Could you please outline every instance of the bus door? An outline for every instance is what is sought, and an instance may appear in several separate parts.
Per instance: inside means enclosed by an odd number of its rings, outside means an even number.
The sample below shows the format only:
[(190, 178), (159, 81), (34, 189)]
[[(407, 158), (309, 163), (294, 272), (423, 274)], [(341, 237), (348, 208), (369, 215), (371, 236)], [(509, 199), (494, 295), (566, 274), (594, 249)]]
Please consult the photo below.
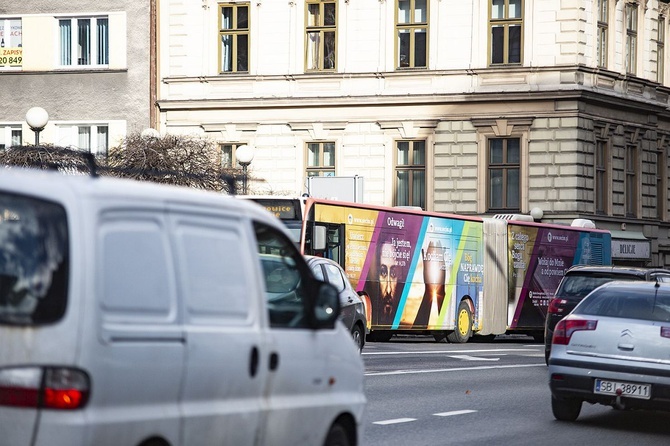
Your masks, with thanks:
[(331, 223), (314, 222), (313, 225), (307, 225), (306, 241), (305, 246), (305, 254), (313, 255), (332, 259), (344, 267), (345, 254), (344, 243), (344, 225)]

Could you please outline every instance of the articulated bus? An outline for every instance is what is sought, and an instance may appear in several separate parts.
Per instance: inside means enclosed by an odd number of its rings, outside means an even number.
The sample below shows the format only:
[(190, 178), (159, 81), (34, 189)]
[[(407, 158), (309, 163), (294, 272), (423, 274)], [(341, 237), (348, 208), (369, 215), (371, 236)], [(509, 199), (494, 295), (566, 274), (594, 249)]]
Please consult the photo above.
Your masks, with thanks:
[(451, 342), (467, 342), (472, 335), (492, 336), (507, 333), (523, 333), (542, 340), (547, 307), (565, 271), (574, 264), (611, 264), (611, 237), (610, 232), (593, 228), (510, 220), (502, 218), (484, 218), (307, 198), (300, 241), (302, 253), (332, 258), (342, 265), (354, 287), (365, 300), (370, 340), (387, 340), (397, 333), (429, 334), (439, 341), (446, 338)]

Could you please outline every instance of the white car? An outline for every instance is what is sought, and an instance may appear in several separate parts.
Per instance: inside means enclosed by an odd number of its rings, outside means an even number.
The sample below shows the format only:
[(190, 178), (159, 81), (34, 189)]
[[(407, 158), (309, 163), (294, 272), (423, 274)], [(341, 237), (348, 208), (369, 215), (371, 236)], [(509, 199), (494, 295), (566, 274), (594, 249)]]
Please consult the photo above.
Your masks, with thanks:
[(628, 282), (616, 281), (602, 285), (586, 296), (568, 316), (558, 322), (554, 331), (549, 359), (549, 378), (552, 397), (552, 410), (556, 420), (573, 421), (578, 418), (583, 402), (608, 405), (618, 409), (645, 409), (670, 411), (670, 285), (657, 282)]

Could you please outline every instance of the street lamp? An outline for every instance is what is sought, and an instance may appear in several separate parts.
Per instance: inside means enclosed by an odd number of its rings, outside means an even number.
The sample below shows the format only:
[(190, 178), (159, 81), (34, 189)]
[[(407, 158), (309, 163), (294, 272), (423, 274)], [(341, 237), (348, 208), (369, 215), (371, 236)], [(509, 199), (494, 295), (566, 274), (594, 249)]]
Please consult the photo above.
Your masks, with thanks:
[(246, 145), (242, 145), (236, 148), (235, 155), (236, 161), (242, 166), (243, 178), (243, 194), (247, 195), (247, 181), (248, 183), (247, 169), (253, 159), (254, 155), (254, 150), (252, 146)]
[(49, 118), (48, 114), (44, 108), (38, 107), (31, 107), (26, 114), (26, 121), (30, 128), (34, 131), (35, 135), (35, 146), (39, 145), (39, 134), (45, 127), (47, 123)]

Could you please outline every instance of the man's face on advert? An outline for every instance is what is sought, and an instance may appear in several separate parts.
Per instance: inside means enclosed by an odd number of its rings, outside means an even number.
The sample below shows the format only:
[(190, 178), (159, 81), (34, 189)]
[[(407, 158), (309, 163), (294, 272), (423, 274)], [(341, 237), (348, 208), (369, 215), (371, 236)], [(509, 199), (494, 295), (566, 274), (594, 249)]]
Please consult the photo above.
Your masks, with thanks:
[(397, 264), (396, 255), (396, 251), (393, 245), (389, 242), (382, 244), (380, 255), (379, 276), (380, 291), (382, 306), (382, 314), (385, 319), (392, 318), (397, 304), (396, 292), (398, 277), (400, 273), (400, 268)]

